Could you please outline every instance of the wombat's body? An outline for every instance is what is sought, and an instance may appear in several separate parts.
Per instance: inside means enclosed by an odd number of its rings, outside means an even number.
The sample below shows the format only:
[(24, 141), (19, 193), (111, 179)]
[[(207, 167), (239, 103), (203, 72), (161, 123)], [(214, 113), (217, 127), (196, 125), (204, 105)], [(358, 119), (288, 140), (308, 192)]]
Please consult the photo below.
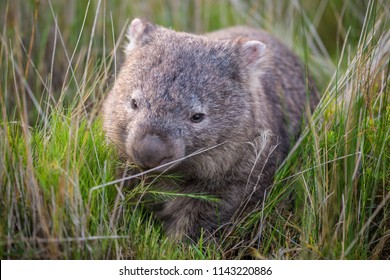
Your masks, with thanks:
[[(104, 104), (104, 127), (108, 136), (128, 159), (143, 168), (148, 169), (164, 165), (158, 172), (178, 173), (184, 178), (176, 184), (161, 181), (160, 189), (189, 194), (204, 194), (219, 198), (218, 202), (184, 196), (179, 196), (163, 203), (156, 214), (164, 223), (169, 234), (175, 237), (187, 236), (195, 237), (200, 234), (201, 228), (210, 233), (230, 223), (236, 212), (262, 202), (265, 189), (270, 186), (277, 166), (287, 154), (291, 140), (298, 134), (307, 102), (310, 98), (309, 107), (313, 108), (318, 99), (314, 87), (306, 76), (299, 60), (283, 45), (264, 31), (243, 27), (231, 28), (207, 34), (203, 36), (176, 32), (135, 18), (129, 28), (130, 42), (126, 50), (126, 59), (113, 87)], [(169, 165), (173, 160), (175, 165)]]

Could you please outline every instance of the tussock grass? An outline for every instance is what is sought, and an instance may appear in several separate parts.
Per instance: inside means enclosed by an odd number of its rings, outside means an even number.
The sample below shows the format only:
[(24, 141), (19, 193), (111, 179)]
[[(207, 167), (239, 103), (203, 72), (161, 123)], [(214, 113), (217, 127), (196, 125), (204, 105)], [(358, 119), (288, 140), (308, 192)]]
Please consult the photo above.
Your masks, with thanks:
[[(2, 259), (118, 259), (122, 258), (145, 259), (221, 259), (225, 258), (318, 259), (381, 259), (390, 257), (390, 111), (389, 96), (390, 38), (389, 5), (384, 1), (255, 1), (66, 1), (20, 1), (0, 2), (0, 82), (0, 255)], [(315, 112), (307, 112), (310, 120), (288, 157), (277, 172), (274, 185), (265, 201), (259, 202), (259, 210), (236, 220), (234, 226), (217, 241), (201, 239), (196, 244), (175, 242), (167, 239), (159, 222), (144, 208), (146, 195), (156, 199), (179, 194), (161, 193), (149, 184), (155, 179), (148, 174), (130, 182), (134, 187), (128, 188), (129, 180), (117, 180), (118, 170), (123, 170), (123, 163), (118, 161), (115, 149), (106, 143), (99, 118), (100, 105), (120, 66), (122, 40), (126, 23), (135, 16), (144, 16), (160, 24), (187, 31), (202, 32), (233, 24), (247, 24), (265, 28), (279, 37), (299, 54), (316, 80), (322, 99)], [(192, 194), (202, 199), (214, 199), (202, 194)]]

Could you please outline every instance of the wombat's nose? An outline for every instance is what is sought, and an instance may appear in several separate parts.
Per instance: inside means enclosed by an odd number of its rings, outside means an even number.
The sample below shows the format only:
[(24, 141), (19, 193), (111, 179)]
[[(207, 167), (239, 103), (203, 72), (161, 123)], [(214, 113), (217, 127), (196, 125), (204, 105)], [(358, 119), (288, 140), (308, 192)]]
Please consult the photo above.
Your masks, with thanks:
[(142, 166), (148, 168), (153, 168), (168, 162), (172, 160), (172, 154), (170, 150), (170, 146), (167, 142), (162, 139), (157, 135), (152, 135), (148, 134), (137, 142), (133, 147), (135, 151), (139, 161)]

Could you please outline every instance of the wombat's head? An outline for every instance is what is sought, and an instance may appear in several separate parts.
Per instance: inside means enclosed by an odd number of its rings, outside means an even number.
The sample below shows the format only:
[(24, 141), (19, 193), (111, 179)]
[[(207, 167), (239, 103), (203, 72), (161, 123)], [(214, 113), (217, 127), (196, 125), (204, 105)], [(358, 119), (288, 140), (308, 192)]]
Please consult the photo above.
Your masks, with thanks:
[[(111, 91), (104, 103), (104, 127), (109, 137), (130, 160), (144, 168), (153, 168), (169, 162), (180, 160), (175, 168), (185, 167), (186, 172), (199, 173), (201, 169), (204, 175), (219, 173), (233, 165), (237, 158), (238, 146), (244, 145), (252, 135), (253, 114), (251, 104), (250, 87), (259, 80), (259, 73), (264, 65), (265, 45), (258, 41), (238, 40), (212, 40), (206, 37), (176, 32), (135, 18), (130, 25), (128, 32), (129, 43), (125, 49), (126, 59)], [(192, 157), (190, 155), (208, 147), (219, 146)]]

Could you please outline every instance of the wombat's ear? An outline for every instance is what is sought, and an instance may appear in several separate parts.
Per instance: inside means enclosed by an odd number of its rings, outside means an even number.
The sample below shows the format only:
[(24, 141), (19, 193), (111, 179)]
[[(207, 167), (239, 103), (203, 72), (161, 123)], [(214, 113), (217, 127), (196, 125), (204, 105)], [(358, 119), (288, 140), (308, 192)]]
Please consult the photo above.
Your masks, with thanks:
[(250, 67), (250, 68), (255, 67), (256, 67), (264, 61), (264, 58), (266, 50), (266, 45), (263, 43), (259, 41), (253, 40), (249, 40), (251, 41), (246, 41), (241, 43), (240, 50), (244, 65)]
[(151, 31), (155, 29), (157, 27), (145, 20), (142, 20), (138, 18), (134, 18), (136, 19), (133, 19), (128, 28), (126, 36), (128, 40), (128, 41), (125, 48), (125, 54), (128, 55), (135, 48), (144, 44), (149, 40)]

